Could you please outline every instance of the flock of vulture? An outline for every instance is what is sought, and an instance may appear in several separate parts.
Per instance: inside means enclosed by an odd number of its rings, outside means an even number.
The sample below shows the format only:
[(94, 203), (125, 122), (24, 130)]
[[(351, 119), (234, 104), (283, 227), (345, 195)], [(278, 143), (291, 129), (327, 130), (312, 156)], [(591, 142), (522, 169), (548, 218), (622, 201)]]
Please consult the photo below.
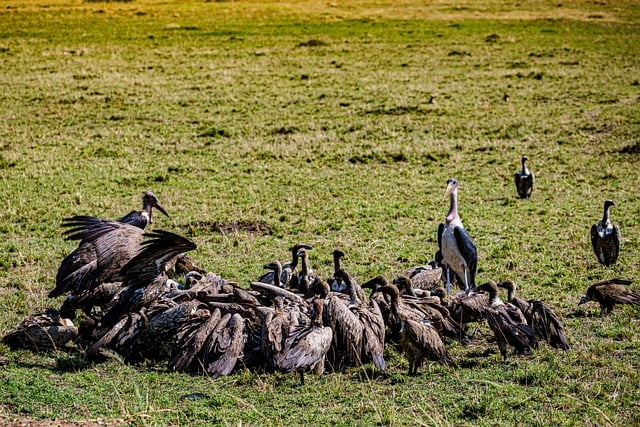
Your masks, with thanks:
[[(530, 355), (542, 339), (555, 349), (570, 350), (562, 323), (550, 306), (540, 300), (525, 300), (516, 296), (516, 285), (511, 281), (476, 283), (477, 255), (475, 243), (464, 228), (458, 214), (456, 179), (449, 179), (445, 194), (450, 200), (450, 208), (438, 231), (438, 250), (432, 263), (407, 269), (390, 282), (382, 275), (360, 284), (342, 265), (343, 251), (333, 251), (334, 273), (327, 281), (313, 272), (309, 259), (310, 244), (295, 244), (291, 249), (291, 259), (284, 263), (275, 260), (264, 265), (265, 273), (247, 288), (198, 267), (186, 253), (197, 248), (193, 241), (168, 231), (145, 232), (154, 208), (168, 216), (153, 192), (143, 192), (143, 210), (132, 212), (115, 221), (88, 216), (74, 216), (63, 221), (65, 239), (79, 241), (76, 249), (62, 260), (56, 276), (56, 285), (48, 297), (66, 297), (59, 309), (50, 308), (27, 317), (1, 339), (9, 348), (42, 351), (80, 348), (90, 360), (118, 357), (131, 364), (145, 360), (166, 361), (169, 370), (204, 374), (215, 377), (244, 367), (298, 373), (303, 384), (305, 371), (320, 374), (371, 363), (379, 370), (385, 370), (384, 345), (394, 346), (409, 361), (409, 374), (414, 375), (427, 360), (455, 368), (456, 364), (446, 347), (455, 343), (466, 345), (474, 338), (472, 323), (487, 322), (503, 359), (507, 359), (510, 347), (518, 355)], [(615, 304), (640, 304), (640, 294), (627, 288), (629, 281), (614, 279), (590, 285), (580, 304), (593, 300), (600, 303), (601, 315), (610, 313)], [(613, 201), (605, 201), (603, 218), (590, 230), (593, 247), (599, 262), (607, 266), (617, 262), (620, 230), (608, 217)], [(522, 168), (514, 175), (518, 194), (523, 198), (530, 197), (535, 180), (522, 157)], [(500, 288), (506, 290), (506, 303), (499, 296)], [(462, 290), (452, 294), (452, 282)]]

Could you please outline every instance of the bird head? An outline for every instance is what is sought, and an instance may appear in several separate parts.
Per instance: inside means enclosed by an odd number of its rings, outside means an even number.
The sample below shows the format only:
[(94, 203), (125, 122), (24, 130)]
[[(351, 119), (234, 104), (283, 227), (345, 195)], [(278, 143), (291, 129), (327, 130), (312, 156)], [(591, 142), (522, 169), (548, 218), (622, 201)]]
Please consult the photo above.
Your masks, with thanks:
[(297, 243), (291, 249), (291, 251), (295, 254), (297, 254), (300, 249), (303, 249), (310, 250), (314, 248), (312, 246), (307, 244)]
[(395, 285), (400, 289), (405, 289), (407, 290), (411, 288), (411, 282), (409, 277), (405, 275), (400, 275), (394, 278), (392, 283)]
[(451, 178), (447, 180), (447, 186), (444, 195), (443, 200), (450, 196), (453, 192), (457, 190), (458, 186), (458, 182), (456, 178)]
[(590, 301), (592, 299), (587, 295), (583, 295), (585, 296), (582, 296), (578, 304), (579, 305), (585, 304), (586, 303)]
[(151, 191), (145, 190), (143, 193), (143, 209), (147, 214), (149, 219), (149, 223), (152, 223), (152, 208), (156, 208), (166, 216), (169, 217), (168, 213), (160, 203), (157, 197)]

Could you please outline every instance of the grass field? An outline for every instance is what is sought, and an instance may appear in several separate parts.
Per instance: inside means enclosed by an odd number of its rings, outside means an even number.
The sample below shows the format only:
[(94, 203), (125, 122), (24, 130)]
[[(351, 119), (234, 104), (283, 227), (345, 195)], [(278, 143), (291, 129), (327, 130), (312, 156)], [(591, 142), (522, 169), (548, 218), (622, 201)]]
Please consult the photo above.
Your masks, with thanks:
[[(79, 353), (35, 354), (0, 348), (0, 424), (52, 420), (144, 425), (633, 425), (640, 423), (640, 310), (636, 307), (618, 307), (610, 318), (599, 318), (597, 305), (576, 307), (589, 283), (618, 276), (637, 281), (640, 262), (640, 201), (636, 195), (640, 177), (640, 1), (423, 2), (417, 1), (154, 1), (0, 0), (0, 228), (0, 331), (3, 335), (29, 313), (62, 303), (48, 298), (60, 260), (75, 247), (61, 237), (60, 220), (78, 213), (114, 219), (138, 207), (143, 189), (154, 190), (172, 217), (156, 217), (153, 228), (174, 231), (192, 238), (199, 246), (191, 255), (205, 268), (246, 285), (261, 274), (263, 263), (288, 257), (287, 248), (299, 240), (314, 245), (310, 261), (324, 277), (332, 272), (331, 251), (343, 247), (345, 267), (363, 281), (382, 273), (390, 278), (405, 268), (431, 260), (437, 248), (436, 231), (449, 206), (442, 198), (448, 177), (460, 180), (459, 211), (480, 252), (478, 280), (515, 279), (522, 297), (545, 299), (563, 318), (573, 349), (563, 354), (543, 345), (530, 358), (514, 357), (504, 364), (494, 344), (448, 345), (460, 368), (424, 367), (418, 377), (406, 376), (407, 361), (388, 348), (389, 371), (381, 375), (365, 368), (316, 378), (308, 376), (306, 386), (294, 387), (296, 376), (245, 371), (218, 380), (166, 372), (163, 365), (133, 367), (117, 363), (89, 364)], [(604, 199), (613, 198), (612, 219), (621, 226), (623, 241), (619, 262), (608, 270), (597, 263), (589, 241), (590, 226), (600, 218)], [(531, 200), (518, 200), (512, 180), (522, 155), (527, 154), (537, 183)], [(485, 324), (479, 336), (490, 334)]]

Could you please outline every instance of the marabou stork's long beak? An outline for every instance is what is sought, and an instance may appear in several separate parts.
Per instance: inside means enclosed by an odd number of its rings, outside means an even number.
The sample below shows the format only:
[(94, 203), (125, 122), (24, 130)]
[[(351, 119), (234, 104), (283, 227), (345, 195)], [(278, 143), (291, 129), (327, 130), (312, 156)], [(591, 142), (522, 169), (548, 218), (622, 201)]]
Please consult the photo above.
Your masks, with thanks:
[(454, 180), (451, 179), (447, 181), (447, 187), (444, 194), (443, 200), (447, 199), (451, 194), (457, 187), (457, 182)]
[(147, 213), (149, 217), (149, 223), (152, 223), (152, 210), (154, 207), (166, 216), (169, 217), (168, 213), (160, 203), (157, 197), (151, 191), (145, 190), (143, 200), (143, 208)]

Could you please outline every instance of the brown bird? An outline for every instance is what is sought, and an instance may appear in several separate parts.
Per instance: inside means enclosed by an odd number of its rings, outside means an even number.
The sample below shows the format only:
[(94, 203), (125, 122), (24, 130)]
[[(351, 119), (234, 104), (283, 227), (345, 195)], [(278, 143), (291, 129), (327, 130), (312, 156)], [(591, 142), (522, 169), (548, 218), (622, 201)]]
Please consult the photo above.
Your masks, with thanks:
[(289, 284), (289, 288), (300, 291), (302, 293), (307, 293), (310, 285), (312, 283), (315, 276), (312, 268), (311, 268), (308, 256), (307, 248), (303, 247), (298, 250), (297, 255), (300, 261), (301, 268), (297, 275), (292, 278)]
[(308, 370), (318, 375), (322, 375), (324, 368), (325, 357), (331, 346), (333, 335), (333, 330), (329, 327), (323, 326), (323, 313), (324, 301), (318, 298), (313, 300), (313, 320), (310, 325), (294, 327), (285, 338), (282, 349), (276, 356), (275, 363), (278, 368), (286, 372), (298, 372), (300, 376), (300, 384), (304, 385), (304, 372)]
[(400, 332), (400, 344), (409, 363), (408, 375), (416, 375), (418, 370), (426, 360), (430, 360), (435, 361), (445, 366), (454, 367), (456, 366), (449, 354), (437, 330), (433, 324), (425, 319), (421, 321), (412, 320), (406, 311), (400, 297), (399, 291), (395, 285), (386, 285), (378, 288), (377, 291), (388, 295), (391, 300), (391, 312), (399, 321), (401, 325)]
[(586, 293), (581, 299), (578, 305), (586, 303), (593, 300), (599, 302), (601, 310), (600, 316), (609, 315), (616, 304), (627, 304), (640, 305), (640, 292), (632, 291), (624, 286), (632, 284), (632, 281), (615, 278), (593, 284), (589, 287)]
[(412, 282), (406, 275), (401, 275), (393, 279), (393, 283), (397, 286), (400, 291), (401, 288), (410, 290), (408, 295), (404, 296), (401, 295), (401, 299), (405, 307), (414, 309), (419, 312), (434, 325), (441, 335), (458, 341), (464, 344), (468, 344), (470, 340), (463, 328), (452, 318), (448, 309), (441, 304), (441, 299), (436, 296), (416, 297), (411, 295)]
[(59, 312), (52, 308), (48, 308), (43, 312), (35, 313), (28, 316), (18, 324), (16, 328), (5, 335), (2, 339), (2, 343), (6, 345), (13, 350), (26, 349), (37, 352), (56, 351), (63, 350), (66, 344), (76, 339), (78, 335), (78, 330), (69, 319), (61, 317)]
[(468, 296), (465, 292), (461, 292), (447, 296), (446, 291), (442, 286), (432, 291), (432, 295), (440, 297), (444, 306), (448, 309), (453, 320), (459, 324), (466, 327), (470, 323), (480, 322), (485, 320), (485, 308), (489, 303), (487, 296), (482, 293), (477, 293), (473, 287)]
[(362, 326), (362, 342), (361, 353), (359, 357), (361, 363), (366, 363), (370, 361), (380, 370), (386, 370), (386, 363), (383, 356), (385, 339), (385, 326), (384, 319), (378, 305), (375, 300), (370, 300), (367, 304), (367, 298), (362, 289), (355, 281), (350, 274), (341, 269), (334, 275), (345, 284), (346, 289), (350, 296), (350, 304), (348, 307), (356, 316)]
[[(291, 279), (298, 274), (297, 270), (298, 262), (298, 253), (300, 249), (304, 249), (309, 250), (313, 248), (312, 246), (307, 244), (297, 243), (291, 249), (292, 260), (282, 265), (281, 275), (279, 280), (282, 287), (289, 287)], [(260, 282), (270, 284), (274, 284), (274, 271), (272, 270), (262, 275), (257, 281)]]
[(527, 156), (522, 156), (522, 166), (521, 170), (515, 173), (514, 178), (516, 188), (520, 198), (528, 198), (531, 194), (534, 186), (535, 178), (533, 173), (527, 168), (526, 163), (528, 159)]
[(620, 230), (617, 224), (611, 223), (609, 209), (616, 204), (611, 200), (605, 200), (604, 205), (604, 211), (602, 219), (592, 226), (591, 231), (591, 240), (594, 252), (599, 262), (605, 266), (608, 267), (616, 263), (619, 254), (620, 242)]
[(420, 290), (433, 290), (442, 282), (442, 267), (440, 267), (438, 262), (432, 260), (429, 264), (411, 267), (404, 271), (402, 274), (410, 278), (413, 289)]
[(341, 259), (346, 255), (343, 251), (339, 249), (333, 251), (334, 276), (329, 282), (330, 290), (336, 292), (345, 292), (346, 288), (345, 284), (338, 278), (334, 275), (341, 269)]
[(527, 320), (527, 324), (533, 328), (536, 333), (553, 347), (568, 351), (570, 346), (566, 337), (563, 325), (558, 317), (549, 305), (539, 300), (524, 300), (516, 296), (516, 286), (513, 281), (509, 280), (497, 283), (497, 286), (508, 290), (508, 301), (520, 309)]
[(538, 338), (534, 330), (527, 324), (526, 319), (521, 311), (511, 303), (505, 304), (498, 296), (498, 291), (497, 284), (492, 280), (481, 285), (476, 288), (476, 292), (488, 292), (489, 296), (489, 304), (485, 309), (485, 315), (489, 326), (493, 332), (497, 342), (502, 357), (506, 362), (507, 356), (507, 350), (508, 346), (514, 347), (515, 354), (530, 355), (533, 348), (537, 347)]

